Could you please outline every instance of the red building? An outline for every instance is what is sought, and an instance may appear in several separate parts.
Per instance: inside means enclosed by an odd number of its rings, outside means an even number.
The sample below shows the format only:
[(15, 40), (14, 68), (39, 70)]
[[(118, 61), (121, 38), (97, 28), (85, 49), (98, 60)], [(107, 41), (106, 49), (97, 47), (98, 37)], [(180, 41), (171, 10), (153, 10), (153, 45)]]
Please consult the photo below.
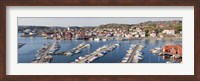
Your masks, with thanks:
[(179, 45), (167, 45), (163, 47), (163, 52), (166, 52), (172, 54), (177, 54), (182, 55), (182, 45), (178, 44)]

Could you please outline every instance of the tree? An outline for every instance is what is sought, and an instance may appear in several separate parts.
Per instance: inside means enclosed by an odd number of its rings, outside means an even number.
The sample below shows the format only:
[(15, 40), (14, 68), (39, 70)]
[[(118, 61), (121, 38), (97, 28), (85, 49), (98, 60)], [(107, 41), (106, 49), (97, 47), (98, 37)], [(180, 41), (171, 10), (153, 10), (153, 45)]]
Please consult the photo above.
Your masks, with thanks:
[(145, 30), (145, 36), (149, 36), (149, 30)]
[(178, 32), (182, 31), (182, 25), (180, 24), (178, 24), (174, 26), (176, 33), (180, 33)]

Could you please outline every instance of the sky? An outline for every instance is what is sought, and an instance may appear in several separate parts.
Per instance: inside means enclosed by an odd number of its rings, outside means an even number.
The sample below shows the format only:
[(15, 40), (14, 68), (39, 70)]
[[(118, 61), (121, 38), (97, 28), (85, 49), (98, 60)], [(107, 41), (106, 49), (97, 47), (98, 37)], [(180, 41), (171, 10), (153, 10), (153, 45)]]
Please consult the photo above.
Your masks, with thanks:
[(163, 21), (178, 20), (182, 20), (182, 18), (180, 17), (45, 17), (47, 18), (43, 17), (22, 17), (18, 18), (18, 25), (29, 26), (61, 26), (65, 27), (72, 26), (97, 26), (103, 24), (115, 23), (122, 24), (137, 24), (142, 22), (151, 21)]

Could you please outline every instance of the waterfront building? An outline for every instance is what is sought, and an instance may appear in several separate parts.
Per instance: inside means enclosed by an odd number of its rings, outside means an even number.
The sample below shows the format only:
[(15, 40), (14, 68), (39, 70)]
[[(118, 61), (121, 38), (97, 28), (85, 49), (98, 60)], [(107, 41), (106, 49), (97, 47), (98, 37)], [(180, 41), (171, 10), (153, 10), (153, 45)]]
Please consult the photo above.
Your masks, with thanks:
[(156, 37), (156, 33), (155, 32), (151, 32), (153, 33), (150, 33), (151, 38), (152, 37)]
[(135, 36), (136, 38), (140, 36), (138, 35), (137, 33)]
[(166, 29), (162, 31), (162, 33), (170, 35), (174, 35), (175, 34), (175, 30), (173, 29)]
[(146, 32), (145, 34), (145, 32), (141, 32), (140, 35), (140, 37), (145, 37)]
[(179, 45), (167, 45), (163, 47), (163, 52), (169, 53), (172, 54), (177, 54), (182, 55), (182, 45), (178, 44)]
[(30, 33), (31, 31), (31, 29), (26, 29), (22, 32), (26, 33)]

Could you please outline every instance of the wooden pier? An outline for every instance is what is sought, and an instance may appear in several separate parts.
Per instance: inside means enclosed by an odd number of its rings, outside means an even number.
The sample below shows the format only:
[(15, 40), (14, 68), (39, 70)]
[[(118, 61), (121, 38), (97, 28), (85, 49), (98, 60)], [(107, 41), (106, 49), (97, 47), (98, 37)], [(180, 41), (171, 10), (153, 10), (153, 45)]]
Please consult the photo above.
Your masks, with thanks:
[(128, 60), (127, 63), (129, 63), (133, 62), (134, 57), (136, 53), (136, 50), (138, 50), (139, 46), (140, 45), (136, 45), (136, 46)]
[[(116, 44), (111, 44), (111, 45), (109, 45), (104, 48), (101, 47), (99, 50), (98, 49), (90, 54), (88, 54), (87, 56), (83, 57), (83, 59), (79, 59), (78, 62), (75, 63), (85, 63), (90, 60), (91, 58), (93, 58), (93, 57), (98, 57), (98, 54), (103, 51), (107, 51), (108, 50), (108, 48), (114, 47), (113, 49), (117, 47)], [(114, 46), (115, 46), (115, 47)]]
[(141, 60), (143, 59), (143, 58), (141, 54), (143, 53), (140, 52), (143, 48), (145, 46), (141, 45), (134, 45), (133, 46), (133, 43), (129, 49), (128, 51), (127, 49), (127, 53), (121, 62), (124, 63), (137, 63)]
[[(90, 47), (90, 44), (82, 44), (84, 43), (80, 44), (76, 47), (70, 50), (71, 51), (66, 51), (55, 53), (58, 55), (64, 55), (68, 56), (69, 55), (73, 55), (78, 53), (82, 51), (81, 50), (85, 49), (86, 48)], [(71, 53), (72, 54), (67, 54), (67, 53)], [(65, 55), (65, 53), (66, 53), (66, 54)]]
[(18, 49), (25, 45), (24, 43), (18, 43)]
[(39, 59), (37, 63), (43, 63), (45, 56), (47, 56), (49, 52), (50, 49), (53, 45), (51, 42), (48, 46), (46, 51), (41, 54), (43, 54), (40, 59)]
[(49, 54), (49, 52), (53, 45), (53, 43), (49, 43), (51, 44), (48, 44), (47, 49), (46, 47), (45, 51), (39, 53), (39, 55), (41, 55), (40, 59), (37, 59), (31, 63), (46, 63), (50, 62), (50, 59), (47, 59), (47, 61), (45, 61), (45, 57)]

